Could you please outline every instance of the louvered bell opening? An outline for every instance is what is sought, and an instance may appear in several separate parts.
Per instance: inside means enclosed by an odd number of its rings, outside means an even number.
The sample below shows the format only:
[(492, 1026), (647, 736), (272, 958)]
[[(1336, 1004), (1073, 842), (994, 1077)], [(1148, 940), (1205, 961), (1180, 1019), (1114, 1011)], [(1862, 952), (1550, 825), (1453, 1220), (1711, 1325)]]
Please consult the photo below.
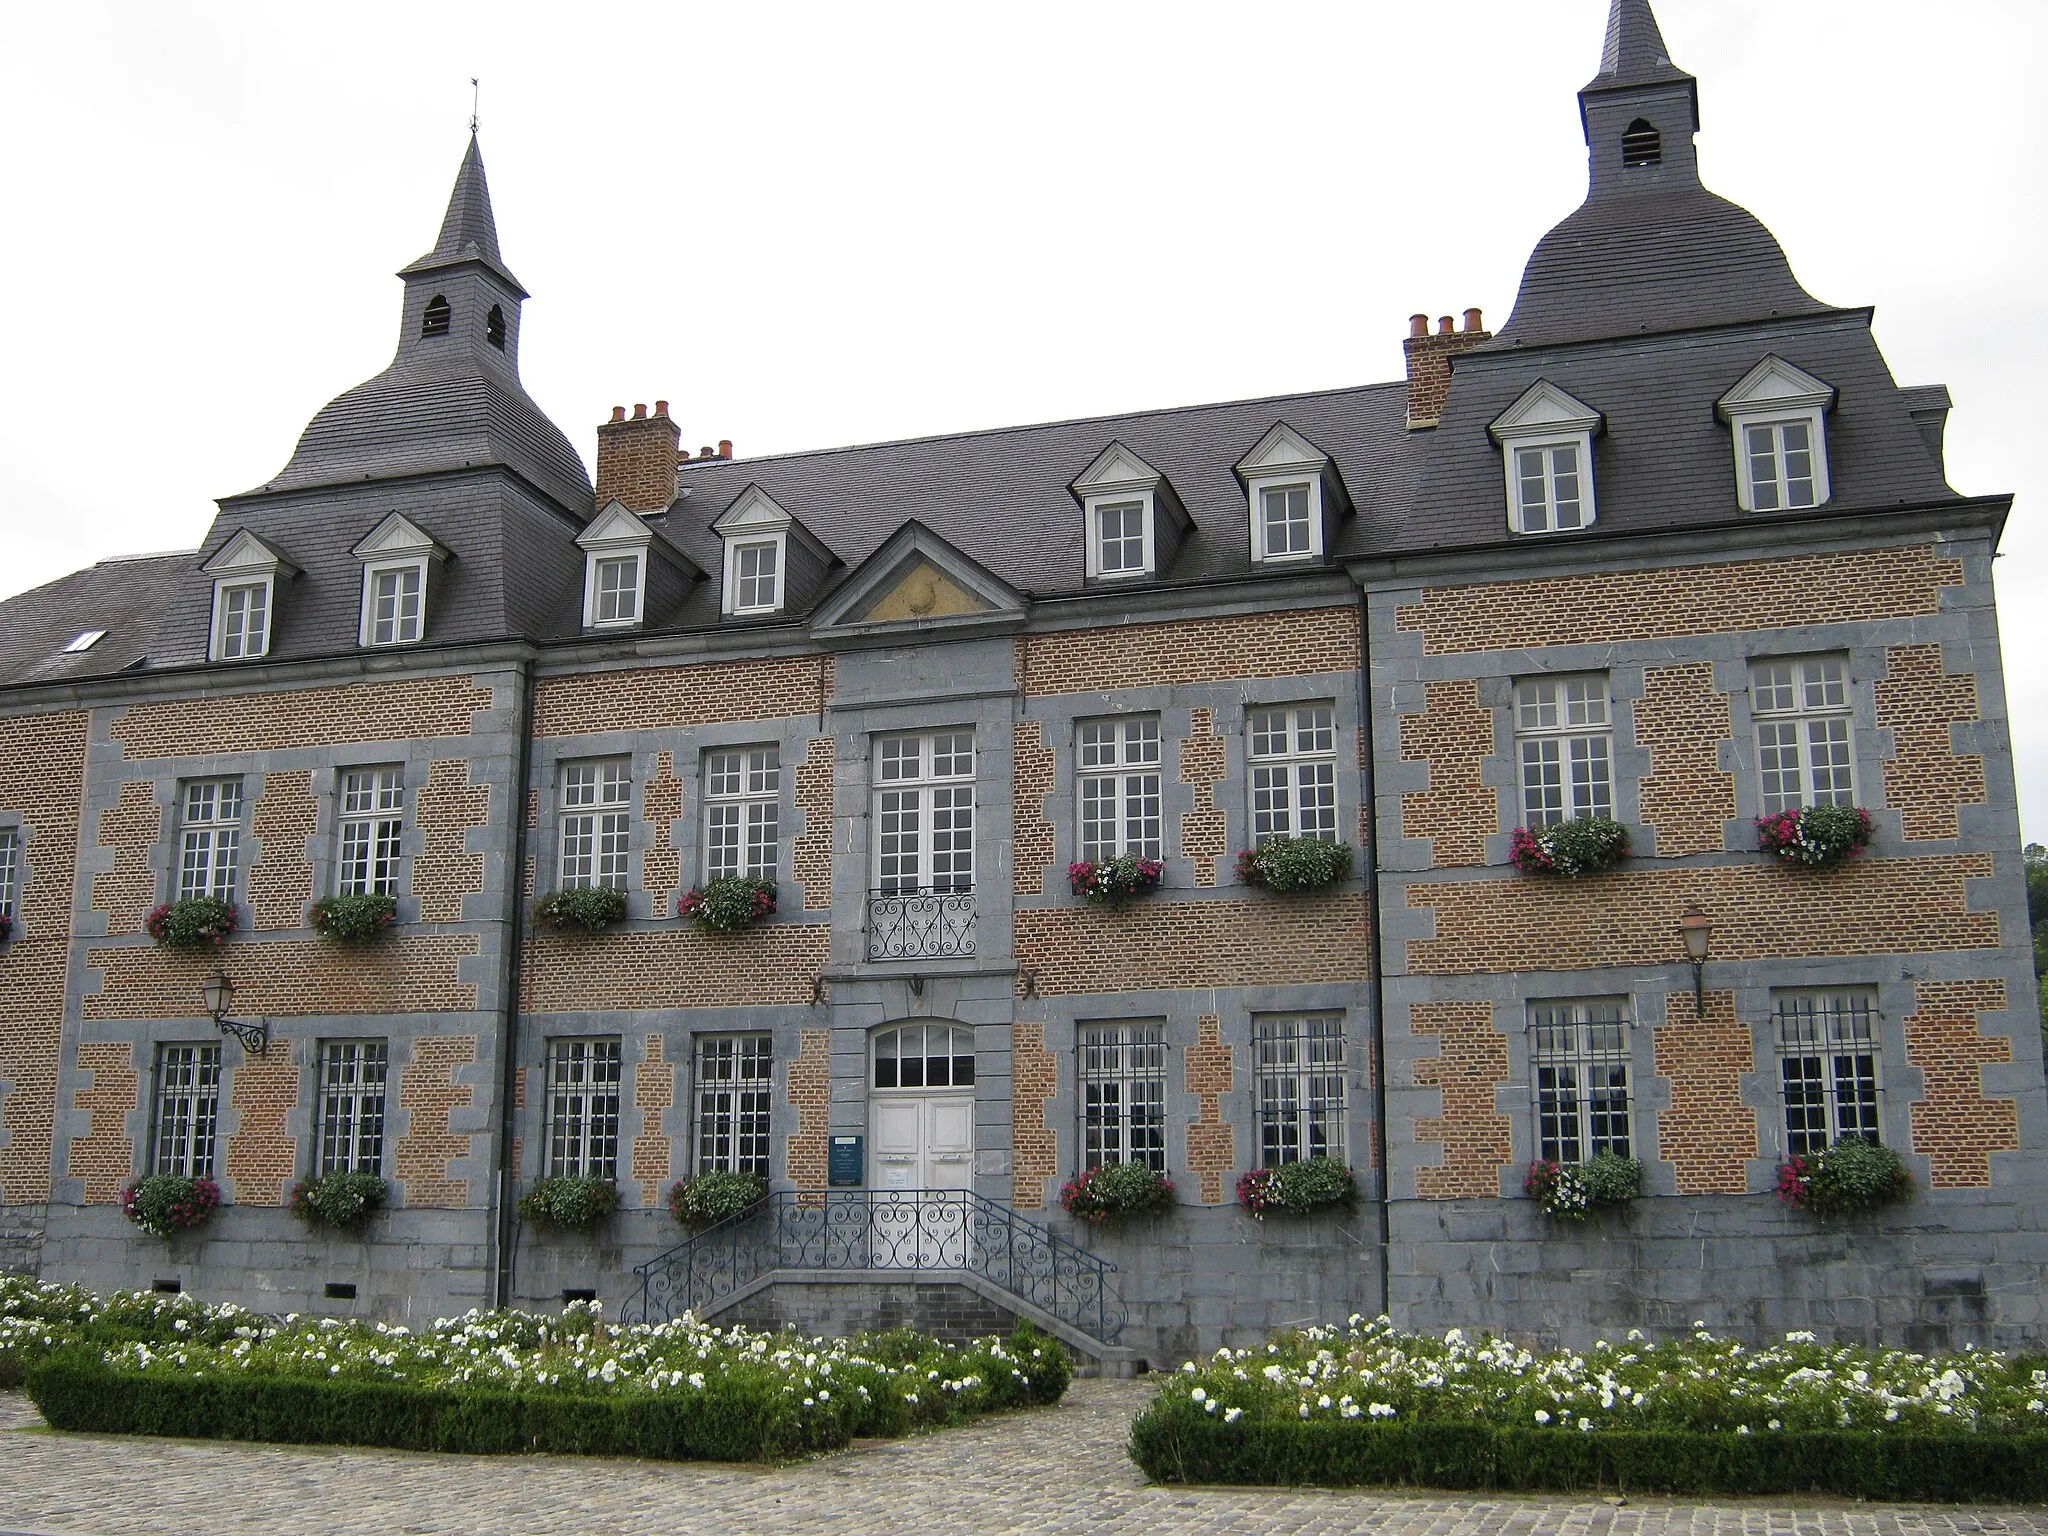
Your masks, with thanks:
[(506, 332), (505, 317), (501, 307), (494, 304), (488, 312), (486, 319), (486, 340), (493, 346), (502, 350), (505, 346)]
[(1621, 142), (1624, 167), (1654, 166), (1661, 163), (1661, 137), (1657, 129), (1645, 120), (1637, 119), (1624, 131)]
[(451, 329), (452, 309), (447, 300), (437, 295), (426, 306), (423, 316), (421, 334), (426, 337), (447, 335)]

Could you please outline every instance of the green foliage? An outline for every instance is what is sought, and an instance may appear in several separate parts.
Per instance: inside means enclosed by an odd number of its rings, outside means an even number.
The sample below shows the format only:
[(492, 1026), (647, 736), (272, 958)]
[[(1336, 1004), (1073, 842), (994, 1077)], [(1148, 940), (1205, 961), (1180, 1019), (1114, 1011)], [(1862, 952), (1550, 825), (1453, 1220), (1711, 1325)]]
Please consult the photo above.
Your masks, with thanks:
[(214, 897), (188, 897), (159, 905), (144, 917), (145, 930), (158, 945), (172, 949), (200, 950), (219, 947), (231, 935), (238, 911), (232, 903)]
[(1642, 1167), (1639, 1161), (1603, 1151), (1581, 1165), (1541, 1159), (1530, 1166), (1523, 1188), (1553, 1218), (1582, 1221), (1601, 1208), (1627, 1204), (1641, 1192)]
[(382, 1205), (388, 1194), (385, 1180), (369, 1172), (332, 1172), (304, 1180), (296, 1185), (290, 1197), (289, 1207), (292, 1215), (309, 1225), (322, 1225), (338, 1229), (352, 1227)]
[(595, 1177), (551, 1176), (537, 1180), (517, 1202), (517, 1212), (520, 1220), (530, 1225), (577, 1231), (592, 1227), (614, 1214), (620, 1201), (615, 1181)]
[(1071, 1359), (1061, 1344), (1027, 1320), (1019, 1319), (1008, 1342), (1009, 1351), (1024, 1369), (1029, 1379), (1019, 1406), (1049, 1406), (1062, 1400), (1072, 1377)]
[(396, 923), (397, 903), (392, 895), (381, 893), (357, 893), (324, 898), (314, 903), (310, 911), (311, 925), (324, 936), (346, 943), (362, 943), (379, 936)]
[(1537, 828), (1517, 828), (1511, 838), (1510, 861), (1525, 874), (1552, 874), (1573, 878), (1604, 870), (1619, 862), (1629, 852), (1629, 834), (1626, 825), (1607, 817), (1583, 816)]
[(141, 1229), (161, 1239), (204, 1224), (221, 1201), (218, 1187), (211, 1178), (161, 1173), (144, 1175), (131, 1182), (122, 1192), (121, 1203), (124, 1215)]
[(592, 885), (566, 888), (544, 897), (536, 904), (536, 918), (557, 928), (577, 927), (594, 933), (624, 919), (627, 911), (627, 899), (624, 891), (610, 886)]
[(1643, 1170), (1638, 1160), (1603, 1150), (1582, 1165), (1581, 1171), (1595, 1204), (1619, 1204), (1632, 1200), (1640, 1193)]
[(760, 1175), (749, 1172), (708, 1172), (677, 1182), (670, 1190), (668, 1203), (671, 1213), (680, 1224), (695, 1228), (701, 1228), (743, 1213), (768, 1196), (768, 1185)]
[(1168, 1208), (1176, 1203), (1174, 1184), (1158, 1172), (1142, 1162), (1093, 1166), (1062, 1186), (1060, 1204), (1070, 1214), (1090, 1222), (1116, 1221), (1132, 1215)]
[(51, 1351), (87, 1338), (104, 1345), (143, 1341), (194, 1341), (212, 1344), (232, 1342), (238, 1330), (261, 1324), (259, 1317), (233, 1304), (208, 1304), (184, 1295), (121, 1291), (104, 1300), (80, 1286), (40, 1283), (20, 1276), (0, 1275), (0, 1389), (20, 1386), (26, 1365)]
[(1840, 1139), (1817, 1154), (1791, 1156), (1780, 1166), (1777, 1191), (1782, 1202), (1824, 1217), (1870, 1209), (1907, 1197), (1911, 1189), (1911, 1178), (1898, 1154), (1892, 1148), (1854, 1135)]
[(1354, 854), (1350, 844), (1305, 837), (1274, 837), (1238, 856), (1236, 875), (1241, 883), (1260, 886), (1279, 892), (1299, 892), (1326, 888), (1350, 876)]
[(731, 876), (713, 880), (702, 887), (689, 890), (678, 901), (679, 915), (692, 920), (700, 930), (719, 932), (737, 931), (772, 915), (777, 909), (776, 885), (771, 879), (746, 876)]
[(1349, 1203), (1357, 1197), (1356, 1183), (1351, 1170), (1340, 1160), (1328, 1157), (1312, 1157), (1281, 1165), (1277, 1170), (1281, 1203), (1290, 1211), (1303, 1212), (1326, 1206)]
[(2048, 1047), (2048, 846), (2030, 842), (2022, 851), (2037, 979), (2037, 1003), (2043, 1031), (2044, 1047)]

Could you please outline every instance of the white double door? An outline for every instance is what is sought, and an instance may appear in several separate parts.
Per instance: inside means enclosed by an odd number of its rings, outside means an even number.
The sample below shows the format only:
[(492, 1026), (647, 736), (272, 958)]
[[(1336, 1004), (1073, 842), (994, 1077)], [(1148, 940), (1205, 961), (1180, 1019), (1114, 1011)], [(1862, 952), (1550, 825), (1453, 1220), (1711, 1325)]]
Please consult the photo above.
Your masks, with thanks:
[(974, 1095), (969, 1091), (876, 1091), (870, 1099), (871, 1156), (878, 1199), (874, 1202), (876, 1258), (884, 1267), (957, 1268), (966, 1265), (968, 1211), (963, 1200), (889, 1198), (893, 1192), (969, 1190), (973, 1182)]

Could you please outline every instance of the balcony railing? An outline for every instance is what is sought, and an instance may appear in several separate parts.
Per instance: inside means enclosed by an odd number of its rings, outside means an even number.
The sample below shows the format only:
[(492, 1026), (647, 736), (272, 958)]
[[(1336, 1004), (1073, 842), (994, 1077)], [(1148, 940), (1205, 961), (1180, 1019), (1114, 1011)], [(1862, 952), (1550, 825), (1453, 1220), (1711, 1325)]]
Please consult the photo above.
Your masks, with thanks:
[(969, 958), (975, 955), (975, 909), (972, 889), (917, 889), (869, 893), (866, 954), (869, 961), (940, 958)]

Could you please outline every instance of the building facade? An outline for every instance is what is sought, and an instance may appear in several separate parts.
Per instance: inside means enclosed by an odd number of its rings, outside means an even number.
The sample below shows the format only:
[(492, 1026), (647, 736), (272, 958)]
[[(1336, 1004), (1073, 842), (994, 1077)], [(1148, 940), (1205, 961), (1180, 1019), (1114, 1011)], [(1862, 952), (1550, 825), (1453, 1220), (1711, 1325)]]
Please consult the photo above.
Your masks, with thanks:
[[(1536, 248), (1506, 327), (1411, 321), (1407, 379), (1359, 388), (744, 461), (724, 445), (691, 455), (662, 402), (599, 426), (596, 482), (518, 380), (522, 289), (503, 258), (474, 140), (433, 251), (408, 267), (394, 363), (317, 414), (277, 478), (227, 499), (199, 552), (104, 564), (0, 605), (0, 1262), (104, 1288), (171, 1285), (264, 1308), (420, 1318), (487, 1303), (638, 1302), (643, 1268), (680, 1242), (667, 1191), (700, 1171), (760, 1172), (787, 1213), (971, 1191), (979, 1227), (1111, 1264), (1122, 1347), (1154, 1361), (1356, 1311), (1568, 1342), (1634, 1325), (2007, 1346), (2041, 1340), (2048, 1253), (2048, 1118), (1990, 567), (2010, 498), (1958, 496), (1941, 468), (1945, 389), (1895, 385), (1860, 310), (1815, 301), (1760, 223), (1698, 182), (1696, 83), (1670, 61), (1645, 0), (1614, 0), (1599, 73), (1583, 91), (1589, 197)], [(946, 1236), (936, 1262), (766, 1273), (717, 1305), (755, 1321), (1040, 1314)], [(1897, 1148), (1914, 1180), (1909, 1200), (1824, 1224), (1775, 1197), (1780, 1162), (1849, 1135)], [(1642, 1196), (1595, 1222), (1558, 1222), (1522, 1192), (1531, 1162), (1639, 1159)], [(1798, 870), (1758, 852), (1756, 818), (1823, 804), (1867, 809), (1870, 847), (1838, 868)], [(1353, 1168), (1361, 1199), (1318, 1215), (1252, 1220), (1235, 1198), (1245, 1172), (1322, 1154)], [(1060, 1210), (1061, 1184), (1090, 1165), (1146, 1161), (1177, 1183), (1174, 1210), (1099, 1229)], [(227, 1202), (205, 1227), (164, 1242), (123, 1218), (122, 1190), (150, 1171), (213, 1176)], [(1584, 815), (1626, 826), (1628, 858), (1580, 879), (1520, 872), (1516, 837)], [(380, 1174), (388, 1208), (342, 1235), (299, 1225), (285, 1209), (298, 1180), (338, 1169)], [(1237, 858), (1278, 836), (1349, 845), (1350, 874), (1309, 893), (1248, 884)], [(550, 1174), (613, 1179), (622, 1208), (587, 1234), (519, 1222), (516, 1198)], [(233, 902), (233, 935), (196, 954), (156, 943), (148, 915), (189, 896)], [(773, 890), (773, 913), (727, 933), (678, 915), (689, 892), (738, 877)], [(1159, 861), (1160, 888), (1111, 906), (1075, 894), (1069, 866), (1126, 856)], [(321, 900), (392, 895), (392, 930), (355, 945), (318, 931)], [(542, 921), (545, 897), (588, 887), (623, 892), (624, 919), (595, 933)], [(263, 1046), (217, 1027), (205, 990), (220, 975)], [(1697, 970), (1679, 938), (1686, 915), (1711, 933)]]

